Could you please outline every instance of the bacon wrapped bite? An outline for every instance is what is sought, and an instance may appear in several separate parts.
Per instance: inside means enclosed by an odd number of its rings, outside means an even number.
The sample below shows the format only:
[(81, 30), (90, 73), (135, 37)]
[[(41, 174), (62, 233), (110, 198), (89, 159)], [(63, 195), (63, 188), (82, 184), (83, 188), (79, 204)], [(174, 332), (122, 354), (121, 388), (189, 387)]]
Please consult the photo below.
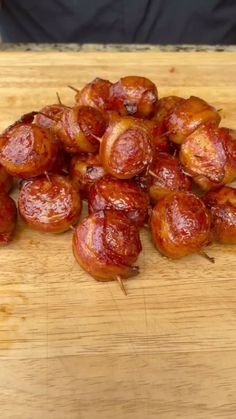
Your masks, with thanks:
[(39, 127), (32, 123), (35, 112), (25, 115), (18, 121), (4, 131), (0, 136), (0, 162), (7, 172), (13, 176), (20, 178), (28, 178), (40, 175), (50, 170), (56, 161), (58, 149), (57, 144), (51, 134), (50, 130)]
[(103, 177), (92, 186), (89, 193), (88, 204), (89, 212), (96, 212), (102, 210), (116, 210), (120, 215), (133, 221), (137, 227), (141, 227), (148, 221), (149, 207), (149, 198), (148, 193), (141, 189), (131, 180), (126, 181), (113, 178), (108, 175)]
[(211, 228), (212, 226), (212, 235), (214, 240), (220, 243), (227, 244), (236, 244), (236, 188), (225, 186), (213, 191), (208, 192), (203, 198), (205, 205), (210, 209), (212, 221)]
[(202, 99), (192, 96), (188, 99), (182, 99), (181, 101), (177, 101), (174, 107), (171, 107), (164, 120), (169, 137), (169, 139), (178, 144), (182, 144), (187, 137), (197, 129), (201, 124), (206, 123), (215, 127), (219, 125), (221, 118), (217, 110)]
[(189, 192), (179, 192), (168, 195), (159, 201), (154, 208), (151, 219), (151, 228), (153, 240), (156, 247), (162, 254), (170, 258), (179, 258), (200, 251), (204, 245), (208, 244), (210, 240), (210, 216), (203, 202), (193, 194)]
[(145, 126), (137, 119), (129, 117), (117, 117), (113, 116), (110, 120), (107, 128), (100, 145), (100, 155), (101, 161), (106, 172), (120, 179), (129, 179), (140, 173), (149, 166), (153, 158), (153, 151), (150, 136)]
[(44, 176), (29, 180), (22, 183), (19, 195), (19, 212), (25, 223), (35, 230), (54, 233), (60, 233), (66, 231), (73, 225), (77, 223), (82, 207), (80, 197), (76, 189), (67, 178), (57, 175), (51, 175), (50, 178)]
[(89, 106), (97, 109), (102, 111), (106, 111), (110, 109), (110, 91), (112, 84), (109, 80), (105, 80), (100, 78), (95, 78), (93, 81), (85, 85), (82, 90), (78, 91), (75, 97), (76, 104), (79, 106)]
[(82, 220), (77, 226), (74, 232), (73, 239), (73, 250), (75, 258), (81, 267), (97, 280), (102, 281), (118, 280), (128, 278), (137, 275), (139, 271), (138, 267), (133, 265), (136, 261), (141, 249), (141, 244), (138, 230), (134, 224), (128, 219), (123, 217), (116, 211), (100, 211), (89, 215)]
[(88, 152), (94, 153), (98, 151), (99, 147), (99, 142), (97, 138), (101, 138), (104, 133), (106, 128), (106, 121), (102, 113), (98, 110), (89, 106), (78, 106), (80, 107), (66, 108), (62, 113), (60, 119), (53, 128), (56, 135), (59, 139), (66, 151), (70, 153)]
[(110, 109), (117, 111), (120, 115), (125, 116), (130, 115), (139, 118), (151, 118), (155, 113), (157, 104), (158, 96), (157, 89), (154, 83), (148, 79), (144, 77), (134, 76), (128, 76), (122, 78), (117, 82), (112, 85), (110, 91)]
[(235, 179), (236, 175), (236, 142), (230, 134), (228, 129), (224, 128), (217, 128), (207, 125), (202, 125), (189, 136), (181, 146), (180, 151), (180, 160), (186, 170), (193, 178), (196, 183), (204, 190), (208, 190), (217, 188), (222, 185), (229, 183)]

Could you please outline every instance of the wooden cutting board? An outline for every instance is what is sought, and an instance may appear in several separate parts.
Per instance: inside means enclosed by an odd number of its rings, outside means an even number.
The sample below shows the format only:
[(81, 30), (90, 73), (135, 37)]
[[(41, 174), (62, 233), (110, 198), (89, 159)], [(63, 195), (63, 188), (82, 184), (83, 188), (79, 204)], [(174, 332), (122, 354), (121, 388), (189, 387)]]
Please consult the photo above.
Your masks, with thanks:
[[(213, 246), (207, 252), (217, 260), (214, 266), (196, 254), (178, 261), (169, 261), (161, 257), (153, 247), (148, 232), (142, 232), (143, 251), (139, 261), (141, 272), (139, 277), (126, 282), (128, 297), (123, 295), (116, 283), (98, 283), (81, 270), (74, 260), (71, 249), (71, 231), (61, 235), (41, 234), (30, 230), (19, 221), (15, 240), (11, 245), (0, 249), (0, 409), (2, 419), (134, 419), (195, 419), (236, 418), (236, 246)], [(160, 96), (172, 94), (183, 96), (196, 95), (202, 97), (222, 110), (222, 125), (236, 129), (236, 52), (171, 53), (159, 52), (120, 53), (2, 52), (0, 56), (0, 129), (4, 128), (22, 114), (56, 101), (56, 91), (66, 105), (73, 103), (73, 92), (67, 88), (67, 83), (79, 88), (97, 76), (115, 81), (121, 76), (133, 74), (149, 77), (158, 84)]]

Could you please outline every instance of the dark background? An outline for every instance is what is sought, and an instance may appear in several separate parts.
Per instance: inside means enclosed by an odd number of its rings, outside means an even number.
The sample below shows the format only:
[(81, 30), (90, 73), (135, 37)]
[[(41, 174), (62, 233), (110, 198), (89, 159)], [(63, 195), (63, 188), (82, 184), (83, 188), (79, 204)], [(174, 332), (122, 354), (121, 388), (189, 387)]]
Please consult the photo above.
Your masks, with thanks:
[(236, 44), (236, 0), (85, 0), (5, 0), (1, 2), (0, 21), (1, 34), (3, 41), (14, 42), (68, 42), (91, 43), (132, 43), (179, 44), (183, 43), (196, 44)]

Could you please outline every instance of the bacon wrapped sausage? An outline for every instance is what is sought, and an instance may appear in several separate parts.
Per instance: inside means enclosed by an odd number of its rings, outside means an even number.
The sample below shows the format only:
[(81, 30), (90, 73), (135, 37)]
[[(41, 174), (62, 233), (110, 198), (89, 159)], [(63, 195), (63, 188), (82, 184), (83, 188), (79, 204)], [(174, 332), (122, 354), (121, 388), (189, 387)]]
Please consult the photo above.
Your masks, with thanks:
[(89, 106), (97, 109), (103, 111), (107, 111), (110, 107), (110, 91), (112, 84), (109, 80), (105, 80), (100, 78), (95, 78), (93, 81), (85, 85), (82, 90), (77, 93), (75, 97), (76, 104), (79, 106)]
[(217, 127), (219, 125), (221, 118), (219, 114), (216, 109), (203, 100), (192, 95), (189, 99), (183, 99), (177, 102), (174, 107), (171, 107), (164, 120), (168, 133), (169, 139), (178, 144), (182, 144), (185, 139), (198, 128), (201, 124), (206, 123), (213, 126)]
[(154, 83), (148, 79), (144, 77), (134, 76), (128, 76), (122, 78), (117, 82), (111, 86), (110, 91), (110, 109), (117, 111), (120, 115), (124, 116), (129, 115), (140, 118), (151, 118), (155, 114), (158, 97), (157, 89)]
[(200, 251), (203, 246), (209, 243), (210, 233), (210, 217), (204, 204), (200, 199), (190, 192), (178, 192), (166, 196), (157, 203), (153, 210), (151, 221), (151, 228), (153, 240), (156, 247), (162, 254), (170, 258), (179, 258)]
[(106, 121), (102, 113), (98, 110), (88, 106), (79, 106), (81, 107), (67, 108), (63, 111), (59, 120), (54, 127), (54, 132), (61, 142), (65, 150), (70, 153), (88, 152), (94, 153), (98, 151), (99, 147), (99, 142), (97, 137), (102, 137), (106, 128)]
[(44, 176), (31, 180), (26, 181), (22, 184), (19, 195), (19, 212), (24, 221), (32, 228), (36, 230), (54, 233), (60, 233), (66, 231), (73, 225), (77, 223), (81, 210), (81, 200), (79, 195), (75, 188), (67, 178), (57, 175), (51, 175), (50, 178)]
[[(51, 134), (50, 130), (41, 128), (27, 121), (31, 121), (34, 113), (28, 114), (4, 131), (0, 136), (0, 162), (7, 172), (13, 176), (20, 178), (28, 178), (40, 175), (47, 171), (49, 171), (55, 162), (57, 155), (58, 147)], [(30, 114), (32, 118), (28, 117)]]
[(100, 155), (102, 164), (106, 172), (120, 179), (129, 179), (145, 170), (151, 163), (153, 156), (153, 152), (151, 144), (151, 139), (145, 126), (137, 119), (130, 117), (116, 117), (113, 115), (110, 119), (108, 127), (102, 139), (100, 147)]
[(159, 99), (157, 103), (156, 112), (154, 118), (154, 120), (158, 121), (160, 123), (164, 123), (165, 118), (167, 115), (174, 107), (178, 102), (182, 101), (183, 98), (176, 96), (166, 96), (168, 97), (163, 97)]
[(195, 182), (204, 190), (208, 190), (213, 189), (230, 182), (233, 181), (236, 176), (236, 142), (230, 134), (228, 129), (224, 128), (217, 128), (207, 125), (202, 125), (189, 136), (182, 145), (180, 151), (180, 159), (187, 172), (193, 177)]
[(44, 107), (35, 115), (34, 122), (36, 125), (42, 128), (47, 128), (49, 129), (53, 127), (56, 123), (56, 122), (60, 120), (61, 115), (66, 108), (67, 110), (67, 106), (57, 103), (59, 104), (48, 105)]
[(219, 243), (228, 244), (236, 244), (236, 189), (231, 187), (225, 186), (217, 190), (208, 192), (203, 198), (204, 202), (211, 212), (212, 224), (212, 231), (213, 239)]
[(123, 217), (117, 211), (100, 211), (89, 215), (82, 220), (77, 226), (74, 232), (73, 239), (73, 250), (75, 258), (81, 267), (97, 280), (102, 281), (116, 280), (120, 278), (128, 278), (137, 275), (139, 271), (138, 267), (133, 265), (142, 249), (138, 230), (131, 221)]
[(102, 210), (116, 210), (120, 215), (133, 221), (138, 227), (142, 227), (144, 223), (148, 221), (149, 203), (149, 198), (148, 193), (141, 189), (131, 180), (126, 181), (113, 178), (108, 175), (106, 175), (96, 182), (90, 189), (88, 200), (88, 204), (89, 212), (96, 212)]

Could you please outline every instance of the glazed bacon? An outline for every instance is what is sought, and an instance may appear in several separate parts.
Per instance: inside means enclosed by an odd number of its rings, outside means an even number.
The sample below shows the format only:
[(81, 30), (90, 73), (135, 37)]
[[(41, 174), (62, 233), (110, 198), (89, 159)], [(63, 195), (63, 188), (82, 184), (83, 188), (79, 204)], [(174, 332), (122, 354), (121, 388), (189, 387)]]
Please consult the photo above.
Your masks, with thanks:
[(50, 173), (55, 174), (68, 175), (69, 171), (69, 166), (71, 158), (71, 156), (67, 153), (59, 146), (57, 157), (53, 165), (50, 170)]
[(204, 190), (208, 190), (217, 188), (220, 186), (233, 181), (236, 176), (236, 142), (230, 134), (228, 129), (224, 128), (217, 128), (207, 125), (202, 125), (189, 136), (182, 145), (180, 151), (180, 160), (188, 173), (193, 177), (195, 182)]
[(75, 97), (76, 104), (79, 106), (89, 106), (97, 109), (102, 111), (106, 111), (110, 109), (110, 91), (112, 84), (109, 80), (105, 80), (100, 78), (95, 78), (93, 81), (85, 85), (81, 91), (78, 91)]
[(10, 191), (13, 185), (13, 177), (8, 174), (4, 167), (0, 165), (0, 193), (4, 192), (7, 193)]
[(93, 277), (100, 281), (106, 281), (124, 279), (137, 275), (139, 271), (138, 267), (133, 265), (136, 261), (141, 249), (141, 244), (138, 230), (131, 221), (123, 217), (117, 211), (100, 211), (89, 215), (82, 220), (77, 226), (74, 232), (73, 239), (73, 250), (75, 258), (81, 267)]
[(219, 114), (216, 109), (203, 100), (192, 95), (189, 99), (183, 99), (176, 102), (175, 106), (171, 108), (164, 119), (164, 122), (166, 126), (170, 140), (178, 144), (182, 144), (186, 138), (198, 128), (201, 124), (206, 123), (213, 126), (217, 127), (219, 125), (221, 118)]
[(112, 115), (105, 133), (102, 139), (100, 147), (100, 155), (101, 161), (106, 172), (120, 179), (129, 179), (140, 173), (149, 166), (153, 158), (153, 152), (151, 144), (151, 139), (145, 126), (137, 119), (130, 117), (116, 117)]
[(211, 212), (212, 224), (212, 235), (214, 240), (220, 243), (227, 244), (236, 244), (236, 189), (231, 187), (225, 186), (217, 190), (208, 192), (203, 198), (205, 205), (209, 208)]
[(6, 193), (2, 192), (0, 194), (0, 245), (3, 245), (9, 243), (13, 239), (15, 227), (16, 225), (17, 215), (17, 211), (15, 203), (12, 198), (9, 197)]
[(170, 143), (166, 134), (166, 129), (164, 123), (153, 120), (143, 120), (142, 122), (147, 130), (150, 138), (151, 140), (151, 144), (153, 152), (153, 159), (155, 160), (160, 152), (164, 152), (169, 153), (171, 152), (171, 147)]
[(165, 118), (172, 110), (175, 106), (178, 103), (183, 100), (183, 98), (176, 96), (169, 96), (161, 98), (160, 98), (157, 103), (156, 111), (155, 115), (153, 119), (157, 121), (162, 124), (164, 124)]
[(66, 231), (73, 225), (77, 223), (82, 208), (80, 196), (71, 183), (67, 178), (57, 175), (51, 175), (50, 178), (44, 176), (23, 182), (19, 194), (19, 212), (24, 221), (32, 228), (41, 231), (55, 233), (60, 233)]
[(63, 146), (68, 153), (76, 153), (83, 152), (94, 153), (98, 151), (99, 147), (99, 142), (97, 137), (102, 137), (106, 128), (106, 121), (102, 113), (98, 110), (88, 106), (81, 106), (77, 107), (64, 109), (60, 117), (60, 119), (55, 125), (53, 129)]
[(157, 249), (165, 256), (172, 258), (179, 258), (200, 251), (204, 245), (208, 244), (210, 239), (210, 218), (204, 203), (196, 196), (192, 193), (188, 192), (178, 192), (166, 196), (157, 203), (153, 210), (151, 221), (151, 228), (153, 241)]
[(50, 130), (41, 128), (31, 123), (35, 113), (31, 113), (23, 116), (22, 118), (7, 129), (0, 135), (0, 162), (2, 165), (10, 175), (20, 178), (28, 178), (40, 175), (47, 171), (49, 171), (55, 162), (57, 155), (58, 147), (51, 134)]
[(152, 175), (151, 183), (149, 189), (150, 196), (153, 202), (156, 202), (165, 196), (172, 192), (183, 191), (191, 191), (191, 181), (189, 177), (183, 172), (183, 169), (178, 159), (166, 153), (159, 153), (158, 157), (153, 164), (149, 173), (153, 174)]
[(137, 118), (151, 118), (155, 113), (157, 104), (158, 96), (157, 89), (154, 83), (148, 79), (144, 77), (134, 76), (128, 76), (122, 78), (117, 82), (112, 85), (110, 89), (110, 109), (116, 111), (122, 116), (133, 116)]
[(57, 104), (49, 105), (44, 107), (35, 115), (34, 122), (36, 125), (42, 128), (48, 128), (48, 129), (52, 128), (55, 124), (60, 118), (63, 111), (67, 108), (65, 105), (61, 104)]
[(147, 192), (151, 182), (151, 177), (149, 174), (149, 169), (146, 169), (138, 175), (137, 175), (134, 177), (132, 179), (138, 187)]
[(116, 210), (121, 216), (131, 220), (137, 227), (141, 227), (148, 221), (149, 207), (149, 198), (148, 193), (138, 187), (133, 181), (129, 180), (123, 181), (125, 180), (115, 179), (108, 175), (106, 175), (96, 182), (90, 189), (88, 200), (88, 207), (90, 214), (102, 210)]
[(105, 175), (105, 172), (102, 166), (99, 155), (93, 154), (76, 154), (71, 159), (69, 172), (72, 183), (78, 188), (81, 193), (81, 197), (87, 200), (89, 192), (91, 187), (94, 183)]
[[(122, 280), (138, 274), (138, 267), (134, 265), (141, 250), (139, 230), (143, 226), (150, 227), (154, 244), (162, 255), (176, 259), (196, 252), (213, 261), (202, 249), (213, 240), (222, 243), (236, 244), (236, 190), (224, 185), (236, 179), (236, 140), (227, 128), (218, 128), (221, 118), (218, 111), (202, 99), (191, 95), (188, 99), (176, 96), (169, 96), (159, 99), (156, 85), (146, 77), (126, 76), (113, 83), (108, 80), (97, 78), (83, 87), (80, 91), (72, 87), (76, 92), (74, 107), (63, 105), (58, 95), (59, 103), (43, 107), (40, 111), (26, 114), (0, 134), (0, 243), (6, 243), (12, 239), (16, 222), (16, 208), (14, 202), (5, 194), (10, 190), (14, 176), (20, 178), (19, 211), (22, 218), (32, 228), (43, 232), (60, 233), (73, 228), (73, 250), (75, 257), (82, 268), (99, 281), (117, 280), (125, 293)], [(88, 200), (88, 215), (77, 225), (81, 211), (81, 198)], [(190, 192), (193, 182), (208, 193), (201, 199)]]

